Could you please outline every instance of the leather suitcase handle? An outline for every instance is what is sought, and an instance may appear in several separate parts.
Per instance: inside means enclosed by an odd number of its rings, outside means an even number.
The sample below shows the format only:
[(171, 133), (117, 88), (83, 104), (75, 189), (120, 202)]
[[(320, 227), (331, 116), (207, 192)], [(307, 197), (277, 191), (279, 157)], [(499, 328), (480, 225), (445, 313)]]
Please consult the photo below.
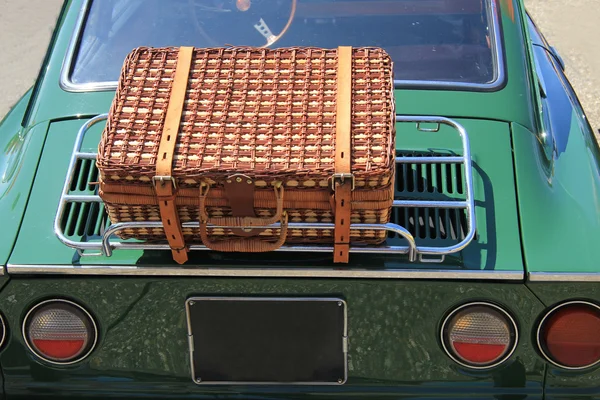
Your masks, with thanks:
[(243, 238), (230, 238), (220, 241), (212, 241), (208, 236), (206, 222), (200, 222), (200, 234), (203, 244), (207, 247), (212, 250), (224, 252), (248, 252), (252, 253), (263, 252), (268, 252), (276, 250), (284, 244), (287, 237), (288, 225), (288, 220), (287, 213), (283, 213), (281, 217), (280, 235), (275, 242), (268, 242), (257, 237)]
[(207, 213), (205, 204), (209, 189), (207, 185), (204, 190), (201, 189), (200, 193), (199, 204), (200, 222), (218, 226), (237, 227), (241, 228), (267, 226), (282, 220), (283, 213), (284, 193), (284, 189), (282, 185), (274, 186), (274, 190), (276, 198), (276, 213), (271, 217), (266, 218), (254, 217), (209, 217)]

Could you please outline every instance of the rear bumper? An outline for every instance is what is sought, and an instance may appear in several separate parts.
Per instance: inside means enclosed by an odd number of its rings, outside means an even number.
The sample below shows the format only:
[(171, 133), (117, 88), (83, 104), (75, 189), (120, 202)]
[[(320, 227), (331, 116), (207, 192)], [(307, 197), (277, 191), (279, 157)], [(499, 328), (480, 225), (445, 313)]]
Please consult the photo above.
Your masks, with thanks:
[[(82, 277), (59, 276), (55, 278), (12, 278), (0, 293), (0, 303), (10, 330), (8, 343), (0, 354), (6, 395), (10, 398), (58, 397), (63, 398), (101, 397), (224, 398), (362, 398), (459, 398), (467, 394), (481, 398), (496, 398), (500, 395), (513, 394), (533, 398), (542, 398), (545, 363), (537, 353), (528, 333), (545, 307), (524, 284), (468, 281), (297, 279), (186, 278)], [(197, 386), (191, 379), (185, 308), (187, 297), (208, 296), (335, 297), (344, 299), (348, 306), (348, 381), (340, 386), (265, 385)], [(487, 371), (470, 371), (454, 363), (445, 353), (439, 342), (439, 331), (442, 320), (453, 307), (471, 301), (489, 301), (506, 309), (515, 319), (522, 334), (515, 352), (506, 363)], [(85, 306), (96, 318), (99, 329), (99, 344), (91, 355), (79, 364), (68, 367), (52, 367), (41, 362), (28, 351), (20, 334), (22, 319), (29, 308), (38, 302), (51, 298), (66, 298)]]

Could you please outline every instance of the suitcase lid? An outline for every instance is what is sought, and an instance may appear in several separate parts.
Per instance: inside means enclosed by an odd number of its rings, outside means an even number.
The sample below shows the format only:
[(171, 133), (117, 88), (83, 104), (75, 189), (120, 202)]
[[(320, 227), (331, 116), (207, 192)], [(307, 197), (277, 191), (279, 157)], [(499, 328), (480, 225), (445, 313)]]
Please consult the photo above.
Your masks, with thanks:
[[(196, 185), (200, 182), (220, 182), (233, 174), (244, 174), (255, 180), (258, 187), (277, 181), (297, 182), (298, 187), (328, 186), (335, 171), (335, 156), (338, 49), (304, 48), (286, 48), (276, 49), (234, 47), (230, 48), (193, 48), (172, 163), (172, 175), (180, 185)], [(103, 180), (107, 182), (150, 182), (156, 174), (158, 154), (168, 106), (173, 100), (173, 82), (178, 62), (179, 48), (136, 48), (125, 60), (117, 90), (100, 144), (97, 163)], [(391, 59), (382, 48), (352, 48), (351, 109), (351, 169), (358, 186), (387, 186), (393, 174), (395, 142), (395, 110), (393, 88), (393, 67)]]

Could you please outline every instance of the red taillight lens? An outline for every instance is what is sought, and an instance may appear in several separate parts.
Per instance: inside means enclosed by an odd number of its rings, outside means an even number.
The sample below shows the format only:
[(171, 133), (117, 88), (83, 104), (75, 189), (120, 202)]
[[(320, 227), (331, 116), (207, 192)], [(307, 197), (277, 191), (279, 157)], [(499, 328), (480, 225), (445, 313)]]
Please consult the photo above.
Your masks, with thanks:
[(590, 367), (600, 362), (600, 307), (594, 304), (585, 302), (569, 302), (556, 307), (545, 316), (540, 325), (538, 332), (538, 340), (541, 351), (551, 362), (558, 366), (569, 369), (578, 369)]
[(60, 364), (69, 364), (79, 361), (88, 355), (92, 350), (96, 340), (96, 330), (94, 322), (89, 313), (74, 303), (63, 300), (52, 300), (38, 305), (29, 312), (24, 322), (24, 335), (27, 343), (32, 351), (41, 358), (49, 362)]
[(449, 315), (445, 321), (442, 330), (442, 342), (446, 351), (459, 364), (473, 368), (489, 368), (499, 364), (508, 358), (516, 346), (516, 326), (513, 320), (505, 311), (494, 305), (485, 303), (474, 303), (460, 307)]

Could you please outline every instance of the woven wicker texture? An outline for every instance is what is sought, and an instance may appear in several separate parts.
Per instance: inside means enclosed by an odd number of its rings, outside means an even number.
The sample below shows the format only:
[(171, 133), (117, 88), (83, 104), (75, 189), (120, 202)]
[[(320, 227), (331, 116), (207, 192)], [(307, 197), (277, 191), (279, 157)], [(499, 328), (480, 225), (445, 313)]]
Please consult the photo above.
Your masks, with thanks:
[[(151, 187), (131, 186), (113, 186), (108, 188), (114, 193), (104, 192), (102, 183), (100, 193), (106, 204), (111, 221), (116, 222), (160, 221), (160, 216), (157, 197), (153, 195)], [(289, 217), (289, 222), (333, 223), (332, 196), (328, 191), (312, 189), (289, 191), (285, 194), (284, 207)], [(389, 185), (385, 190), (357, 190), (353, 192), (351, 223), (385, 223), (389, 222), (393, 197), (393, 185)], [(199, 221), (198, 197), (199, 189), (185, 188), (179, 191), (176, 201), (181, 222)], [(333, 230), (308, 230), (290, 229), (286, 243), (330, 243), (333, 237)], [(232, 215), (230, 204), (222, 189), (215, 188), (207, 199), (206, 210), (211, 217), (227, 217)], [(266, 218), (273, 216), (277, 201), (272, 190), (256, 190), (254, 197), (254, 208), (257, 217)], [(351, 230), (352, 244), (372, 244), (381, 243), (385, 238), (386, 233), (382, 231), (360, 230)], [(133, 238), (148, 240), (164, 240), (164, 234), (161, 228), (154, 229), (126, 229), (118, 236), (124, 239)], [(199, 229), (183, 228), (186, 243), (199, 243)], [(236, 236), (231, 229), (215, 229), (209, 228), (209, 232), (215, 239)], [(260, 236), (267, 238), (272, 235), (279, 235), (279, 231), (265, 230)]]
[[(107, 207), (111, 220), (117, 220), (121, 222), (134, 221), (161, 221), (158, 206), (114, 206), (108, 203)], [(295, 229), (289, 228), (286, 243), (331, 243), (333, 239), (333, 229)], [(308, 209), (291, 209), (287, 211), (289, 218), (289, 222), (310, 222), (333, 223), (333, 214), (330, 210)], [(352, 213), (351, 223), (388, 223), (390, 216), (389, 207), (382, 211), (376, 210), (359, 210)], [(136, 228), (123, 230), (118, 236), (123, 239), (133, 238), (151, 241), (156, 240), (160, 241), (164, 240), (164, 231), (160, 228), (148, 229)], [(351, 230), (351, 243), (356, 244), (374, 244), (381, 243), (387, 235), (386, 231), (364, 230)], [(197, 207), (183, 206), (178, 207), (181, 222), (194, 222), (199, 220), (199, 212)], [(225, 240), (235, 236), (231, 229), (209, 227), (208, 232), (213, 240)], [(199, 229), (183, 228), (183, 233), (187, 244), (199, 243)], [(209, 207), (207, 212), (214, 217), (231, 216), (231, 210), (227, 208)], [(272, 240), (273, 237), (279, 236), (279, 229), (267, 229), (260, 233), (261, 238)], [(272, 217), (272, 209), (256, 208), (256, 215), (260, 217)]]
[[(273, 50), (252, 48), (215, 48), (211, 49), (194, 49), (177, 144), (174, 153), (173, 172), (178, 188), (176, 203), (181, 222), (198, 221), (199, 183), (208, 183), (211, 187), (206, 203), (206, 211), (211, 218), (232, 216), (232, 211), (221, 185), (233, 173), (242, 173), (252, 178), (256, 187), (254, 206), (257, 217), (266, 218), (275, 215), (275, 198), (271, 185), (280, 181), (286, 191), (283, 204), (290, 222), (333, 222), (332, 176), (335, 171), (335, 151), (337, 76), (337, 49), (293, 48)], [(97, 163), (101, 180), (100, 195), (104, 200), (112, 222), (137, 221), (160, 221), (160, 212), (151, 181), (156, 174), (156, 161), (178, 56), (178, 48), (137, 48), (126, 59), (104, 133), (100, 142)], [(393, 192), (395, 133), (392, 64), (388, 55), (380, 48), (356, 48), (353, 52), (351, 157), (356, 189), (352, 194), (351, 223), (385, 223), (389, 221)], [(331, 243), (334, 230), (307, 230), (289, 229), (286, 241), (290, 243), (305, 242)], [(122, 232), (121, 237), (164, 241), (164, 231), (160, 229), (129, 229)], [(351, 237), (353, 243), (379, 243), (385, 240), (385, 232), (352, 230)], [(235, 236), (234, 230), (208, 227), (208, 233), (212, 240), (221, 240)], [(183, 232), (187, 244), (199, 243), (199, 231), (185, 228)], [(279, 230), (268, 229), (258, 237), (272, 241), (279, 236)]]
[[(195, 49), (193, 58), (179, 138), (174, 157), (173, 176), (183, 178), (181, 184), (197, 184), (197, 178), (223, 178), (233, 171), (247, 174), (257, 179), (296, 180), (301, 188), (307, 180), (310, 187), (330, 178), (334, 170), (337, 50), (302, 48), (272, 50), (248, 48)], [(136, 180), (149, 181), (155, 173), (155, 163), (179, 49), (157, 49), (139, 48), (130, 54), (125, 63), (116, 96), (99, 149), (98, 164), (105, 180)], [(382, 49), (360, 48), (353, 50), (352, 166), (358, 185), (386, 186), (393, 170), (394, 128), (392, 61)]]

